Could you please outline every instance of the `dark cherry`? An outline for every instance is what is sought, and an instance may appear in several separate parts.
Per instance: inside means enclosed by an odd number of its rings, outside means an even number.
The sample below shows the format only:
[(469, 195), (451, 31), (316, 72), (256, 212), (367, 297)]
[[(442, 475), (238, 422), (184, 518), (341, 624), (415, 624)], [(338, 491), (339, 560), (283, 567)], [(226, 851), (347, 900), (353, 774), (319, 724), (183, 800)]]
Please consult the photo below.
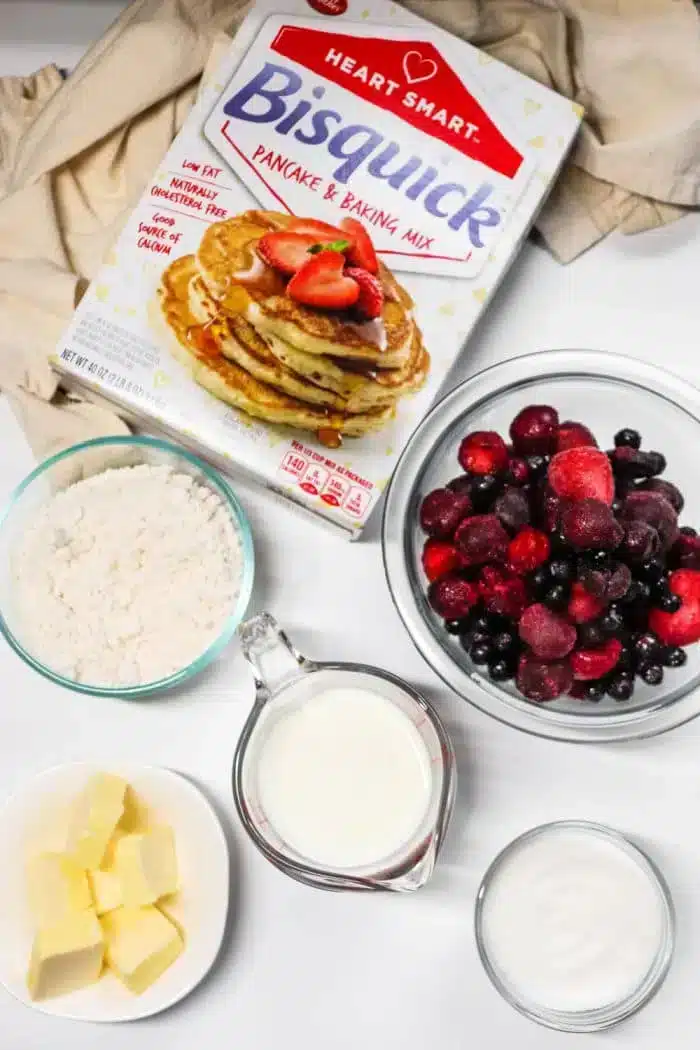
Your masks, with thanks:
[(654, 663), (645, 663), (640, 665), (638, 672), (639, 675), (645, 683), (651, 686), (657, 686), (662, 683), (664, 675), (663, 669), (661, 665)]
[(539, 455), (531, 455), (525, 458), (529, 471), (530, 481), (537, 481), (544, 477), (547, 471), (548, 465), (548, 461), (546, 457)]
[(551, 561), (549, 565), (549, 573), (552, 579), (557, 582), (567, 582), (571, 581), (574, 575), (574, 571), (572, 563), (565, 559), (559, 558)]
[(505, 681), (514, 677), (517, 669), (515, 661), (502, 658), (489, 663), (488, 669), (490, 678), (495, 681)]
[(652, 632), (647, 632), (636, 638), (634, 645), (634, 650), (639, 660), (647, 662), (653, 661), (660, 655), (661, 649), (661, 645), (658, 638)]
[(641, 436), (638, 431), (628, 428), (624, 428), (617, 433), (614, 438), (614, 443), (616, 447), (629, 447), (638, 450), (641, 446)]
[(472, 479), (469, 490), (474, 510), (478, 513), (482, 513), (490, 509), (495, 499), (500, 492), (503, 484), (502, 480), (494, 475), (481, 475)]
[(450, 490), (456, 493), (466, 492), (470, 494), (473, 481), (472, 475), (467, 474), (462, 474), (451, 480), (445, 487)]
[(685, 665), (687, 661), (687, 653), (682, 647), (667, 647), (662, 654), (662, 661), (665, 666), (671, 668), (679, 668)]
[(684, 526), (679, 529), (681, 535), (684, 535), (690, 537), (695, 537), (698, 535), (697, 530), (689, 526)]
[(469, 651), (470, 656), (474, 664), (479, 665), (483, 665), (488, 663), (492, 656), (493, 651), (490, 642), (482, 641), (483, 642), (473, 643)]
[(616, 701), (626, 701), (630, 699), (634, 692), (634, 682), (630, 675), (624, 674), (617, 674), (611, 680), (608, 685), (607, 690), (608, 694)]
[(564, 583), (555, 583), (547, 592), (544, 597), (543, 601), (546, 606), (554, 610), (558, 610), (564, 607), (568, 603), (570, 592), (570, 587)]

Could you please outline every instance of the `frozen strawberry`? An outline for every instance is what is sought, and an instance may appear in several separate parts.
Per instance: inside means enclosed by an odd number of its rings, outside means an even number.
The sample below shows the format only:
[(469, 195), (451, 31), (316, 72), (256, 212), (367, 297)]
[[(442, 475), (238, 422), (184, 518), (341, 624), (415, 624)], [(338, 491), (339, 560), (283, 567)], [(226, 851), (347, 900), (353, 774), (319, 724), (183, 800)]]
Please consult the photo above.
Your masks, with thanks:
[(347, 251), (347, 259), (352, 266), (361, 268), (372, 274), (377, 274), (379, 267), (377, 256), (370, 236), (363, 224), (354, 218), (344, 218), (340, 224), (343, 234), (349, 237), (351, 243)]
[(487, 514), (473, 516), (462, 521), (455, 534), (455, 543), (458, 549), (463, 556), (467, 565), (477, 565), (493, 562), (505, 561), (509, 537), (496, 515)]
[(334, 251), (322, 251), (311, 257), (294, 275), (287, 286), (287, 294), (297, 302), (321, 309), (336, 310), (347, 309), (356, 303), (360, 293), (359, 283), (344, 275), (343, 269), (345, 260), (341, 253)]
[(643, 521), (652, 526), (658, 534), (662, 550), (668, 550), (676, 540), (679, 532), (677, 515), (671, 503), (660, 493), (651, 491), (632, 491), (624, 500), (621, 515), (625, 521)]
[(535, 655), (544, 660), (557, 660), (566, 656), (574, 647), (577, 636), (575, 626), (542, 604), (537, 603), (528, 607), (522, 615), (518, 627), (521, 639), (531, 648)]
[(311, 257), (309, 250), (316, 244), (315, 237), (300, 233), (299, 232), (272, 232), (264, 235), (257, 243), (256, 250), (260, 258), (268, 265), (285, 274), (291, 275), (297, 272)]
[(428, 599), (431, 606), (436, 612), (446, 620), (458, 620), (466, 617), (470, 610), (477, 602), (479, 597), (476, 585), (457, 575), (447, 575), (442, 577), (430, 584), (428, 591)]
[(548, 537), (543, 533), (526, 525), (511, 541), (508, 547), (508, 562), (510, 566), (516, 573), (523, 574), (531, 572), (548, 559), (550, 551), (550, 543)]
[(315, 243), (329, 243), (338, 242), (349, 239), (340, 228), (312, 218), (294, 218), (290, 223), (288, 229), (293, 232), (312, 236)]
[(446, 539), (451, 538), (462, 519), (469, 515), (471, 511), (471, 503), (467, 491), (456, 492), (446, 488), (440, 488), (428, 493), (423, 500), (420, 508), (419, 517), (421, 526), (426, 533), (435, 538)]
[(593, 596), (580, 581), (575, 581), (572, 585), (570, 598), (567, 611), (570, 618), (577, 624), (582, 624), (596, 619), (602, 614), (606, 607), (604, 602)]
[(446, 541), (429, 538), (425, 543), (422, 554), (422, 565), (426, 576), (431, 582), (456, 570), (461, 564), (461, 559), (454, 545)]
[(516, 681), (517, 688), (526, 698), (538, 702), (552, 701), (569, 690), (572, 684), (572, 675), (571, 670), (567, 662), (545, 662), (527, 654), (520, 659)]
[(498, 433), (491, 431), (477, 431), (466, 436), (460, 444), (458, 452), (458, 460), (463, 469), (468, 473), (482, 475), (494, 475), (505, 469), (509, 461), (507, 446)]
[(520, 411), (511, 424), (509, 431), (515, 452), (520, 455), (530, 455), (534, 454), (547, 455), (554, 450), (556, 443), (556, 436), (559, 419), (556, 410), (550, 406), (536, 405), (531, 405)]
[(649, 614), (649, 627), (664, 644), (671, 646), (685, 646), (700, 641), (700, 572), (692, 569), (679, 569), (669, 575), (669, 589), (682, 598), (681, 608), (673, 613), (664, 612), (658, 608), (652, 608)]
[(607, 504), (612, 504), (614, 497), (614, 479), (609, 459), (605, 453), (596, 448), (588, 447), (578, 447), (559, 452), (553, 456), (548, 468), (548, 478), (551, 489), (560, 497), (574, 501), (588, 498), (595, 499)]
[(505, 527), (510, 531), (515, 532), (530, 521), (530, 507), (528, 499), (524, 491), (520, 488), (508, 487), (498, 497), (493, 506), (493, 511)]
[(655, 492), (667, 499), (677, 514), (680, 514), (684, 507), (685, 502), (682, 493), (675, 484), (663, 479), (654, 477), (643, 483), (640, 487), (641, 491), (648, 491)]
[(602, 645), (594, 649), (581, 649), (572, 653), (570, 657), (570, 663), (574, 678), (581, 681), (586, 681), (598, 679), (608, 674), (615, 668), (622, 652), (622, 644), (617, 638), (611, 638)]
[(381, 315), (384, 303), (384, 295), (381, 283), (376, 276), (363, 269), (355, 267), (347, 267), (344, 274), (356, 281), (360, 290), (359, 295), (354, 307), (355, 311), (364, 319), (374, 319)]
[(572, 546), (580, 550), (593, 549), (613, 550), (620, 544), (624, 535), (623, 527), (616, 519), (611, 509), (607, 504), (591, 498), (586, 498), (566, 506), (561, 518), (562, 533), (566, 541)]
[(559, 452), (568, 450), (573, 448), (590, 446), (597, 447), (597, 441), (589, 429), (581, 423), (573, 421), (566, 421), (558, 425), (556, 437), (556, 451)]

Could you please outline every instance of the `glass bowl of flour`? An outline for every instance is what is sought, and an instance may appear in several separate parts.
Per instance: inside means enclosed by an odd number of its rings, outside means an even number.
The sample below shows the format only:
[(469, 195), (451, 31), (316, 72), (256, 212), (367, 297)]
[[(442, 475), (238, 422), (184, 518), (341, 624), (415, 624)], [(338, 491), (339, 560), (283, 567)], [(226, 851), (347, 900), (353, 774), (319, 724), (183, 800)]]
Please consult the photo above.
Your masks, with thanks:
[(11, 646), (31, 667), (58, 684), (81, 692), (134, 700), (183, 683), (206, 667), (228, 645), (245, 613), (253, 587), (254, 555), (250, 525), (230, 485), (214, 470), (176, 445), (150, 437), (118, 436), (84, 442), (47, 459), (18, 486), (0, 518), (0, 629)]

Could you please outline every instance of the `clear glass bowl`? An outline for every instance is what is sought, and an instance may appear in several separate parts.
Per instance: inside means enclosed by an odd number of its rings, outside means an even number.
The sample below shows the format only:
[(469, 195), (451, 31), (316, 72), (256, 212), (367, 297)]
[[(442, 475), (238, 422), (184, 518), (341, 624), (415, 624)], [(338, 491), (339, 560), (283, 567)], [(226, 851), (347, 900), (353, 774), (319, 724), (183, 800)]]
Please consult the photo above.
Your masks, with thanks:
[[(91, 440), (71, 447), (44, 461), (18, 486), (0, 515), (0, 630), (10, 645), (27, 664), (53, 682), (82, 693), (132, 700), (159, 693), (185, 682), (204, 669), (230, 642), (247, 609), (254, 577), (254, 553), (251, 530), (246, 515), (229, 485), (217, 472), (186, 451), (166, 441), (148, 437), (116, 436)], [(197, 659), (165, 678), (152, 682), (126, 687), (106, 687), (77, 681), (63, 676), (47, 666), (22, 644), (22, 633), (14, 610), (11, 564), (12, 553), (32, 515), (55, 493), (82, 479), (109, 469), (142, 464), (160, 466), (167, 465), (191, 476), (217, 494), (223, 501), (229, 512), (241, 545), (242, 573), (240, 589), (234, 606), (219, 636)]]
[(425, 538), (418, 523), (418, 509), (423, 497), (461, 472), (456, 455), (461, 438), (471, 430), (495, 430), (506, 436), (513, 417), (529, 403), (554, 404), (562, 419), (577, 419), (592, 429), (602, 448), (611, 447), (614, 433), (625, 425), (642, 431), (644, 447), (662, 452), (669, 462), (664, 477), (678, 484), (687, 501), (680, 521), (700, 527), (700, 478), (696, 467), (700, 440), (700, 394), (696, 388), (676, 376), (631, 358), (588, 350), (547, 351), (509, 360), (469, 378), (438, 403), (415, 431), (401, 457), (388, 488), (383, 519), (383, 554), (389, 588), (398, 612), (419, 651), (436, 673), (458, 694), (488, 714), (512, 726), (537, 735), (578, 742), (616, 740), (654, 735), (679, 725), (700, 714), (700, 644), (688, 648), (688, 662), (682, 669), (666, 670), (662, 687), (649, 687), (638, 679), (633, 699), (622, 704), (607, 697), (595, 704), (566, 697), (545, 704), (529, 701), (511, 684), (498, 686), (473, 665), (457, 639), (446, 632), (440, 618), (429, 608), (420, 557)]
[[(483, 877), (476, 899), (474, 923), (476, 944), (482, 964), (494, 987), (509, 1004), (529, 1018), (547, 1027), (566, 1032), (583, 1033), (599, 1031), (616, 1025), (642, 1008), (659, 990), (669, 970), (675, 945), (675, 914), (669, 889), (660, 871), (644, 851), (617, 830), (593, 822), (572, 820), (554, 822), (533, 828), (513, 840), (496, 856)], [(661, 919), (661, 930), (657, 949), (653, 961), (636, 988), (622, 998), (595, 1009), (576, 1011), (550, 1009), (527, 999), (500, 971), (496, 952), (486, 933), (484, 918), (489, 892), (504, 865), (517, 859), (519, 850), (536, 838), (556, 836), (561, 831), (576, 831), (611, 844), (624, 852), (648, 879), (658, 900)]]

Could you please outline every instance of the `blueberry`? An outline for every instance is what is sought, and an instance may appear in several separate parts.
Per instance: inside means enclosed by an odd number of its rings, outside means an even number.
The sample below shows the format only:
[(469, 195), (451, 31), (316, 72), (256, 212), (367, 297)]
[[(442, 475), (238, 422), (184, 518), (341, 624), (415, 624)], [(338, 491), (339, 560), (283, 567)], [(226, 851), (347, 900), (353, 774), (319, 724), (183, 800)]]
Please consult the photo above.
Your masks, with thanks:
[(472, 628), (475, 633), (482, 632), (485, 634), (490, 634), (490, 621), (488, 616), (481, 614), (472, 621)]
[(530, 480), (535, 481), (540, 480), (545, 474), (547, 470), (548, 464), (546, 457), (538, 455), (532, 455), (525, 458), (529, 469)]
[(622, 650), (615, 669), (618, 672), (634, 672), (636, 664), (636, 657), (634, 651), (625, 645)]
[(652, 662), (659, 657), (661, 650), (661, 645), (658, 638), (652, 632), (647, 632), (636, 638), (634, 645), (634, 650), (638, 659), (647, 663)]
[(549, 571), (546, 566), (541, 566), (530, 575), (529, 579), (530, 587), (533, 598), (539, 600), (544, 597), (551, 585), (551, 579)]
[(651, 591), (649, 585), (639, 580), (633, 580), (630, 585), (627, 591), (621, 600), (626, 604), (639, 601), (642, 602), (649, 602)]
[(469, 492), (474, 510), (478, 513), (482, 513), (490, 509), (496, 497), (500, 492), (502, 488), (502, 481), (494, 475), (489, 474), (475, 477), (471, 482)]
[(505, 681), (514, 677), (516, 669), (514, 661), (502, 658), (489, 663), (489, 676), (495, 681)]
[(640, 579), (647, 583), (652, 584), (657, 582), (664, 578), (666, 571), (664, 563), (658, 559), (652, 559), (643, 563), (640, 567), (637, 573)]
[(679, 529), (681, 534), (690, 537), (694, 537), (698, 535), (697, 530), (689, 526), (684, 526)]
[(611, 605), (599, 622), (601, 630), (607, 635), (615, 635), (619, 633), (624, 625), (624, 617), (617, 606)]
[(614, 438), (614, 443), (616, 447), (624, 446), (639, 449), (641, 445), (641, 435), (635, 430), (628, 428), (624, 428), (617, 433)]
[(492, 655), (493, 650), (490, 642), (485, 641), (481, 641), (476, 643), (473, 643), (469, 651), (470, 657), (474, 664), (481, 665), (487, 664)]
[(544, 597), (543, 602), (546, 606), (554, 610), (560, 609), (568, 604), (570, 592), (570, 588), (567, 584), (561, 583), (557, 583), (550, 587)]
[(558, 583), (562, 582), (565, 583), (571, 581), (573, 576), (574, 571), (571, 563), (565, 559), (555, 559), (550, 562), (549, 567), (549, 573), (552, 579)]
[(662, 652), (662, 661), (665, 666), (671, 668), (679, 668), (685, 665), (687, 661), (687, 654), (683, 648), (679, 647), (669, 647)]
[(624, 701), (628, 700), (632, 697), (634, 690), (634, 681), (629, 675), (623, 674), (618, 674), (609, 682), (607, 690), (608, 694), (616, 701)]
[(645, 663), (639, 666), (638, 673), (645, 683), (651, 686), (656, 686), (662, 683), (664, 675), (663, 669), (661, 665), (654, 663)]
[(449, 634), (456, 635), (464, 634), (468, 627), (468, 622), (464, 619), (459, 619), (455, 620), (447, 620), (444, 625), (446, 630)]
[(655, 604), (663, 611), (669, 613), (675, 613), (681, 608), (682, 602), (681, 598), (677, 595), (669, 591), (667, 591), (660, 596), (655, 600)]
[(517, 644), (517, 637), (508, 631), (503, 631), (494, 636), (492, 643), (494, 651), (500, 654), (509, 654), (514, 650)]
[(599, 701), (605, 693), (606, 689), (606, 683), (602, 680), (595, 680), (586, 683), (582, 698), (588, 701), (595, 702)]
[(587, 649), (596, 648), (604, 643), (607, 637), (597, 622), (590, 622), (579, 625), (578, 632), (578, 638), (581, 646)]

